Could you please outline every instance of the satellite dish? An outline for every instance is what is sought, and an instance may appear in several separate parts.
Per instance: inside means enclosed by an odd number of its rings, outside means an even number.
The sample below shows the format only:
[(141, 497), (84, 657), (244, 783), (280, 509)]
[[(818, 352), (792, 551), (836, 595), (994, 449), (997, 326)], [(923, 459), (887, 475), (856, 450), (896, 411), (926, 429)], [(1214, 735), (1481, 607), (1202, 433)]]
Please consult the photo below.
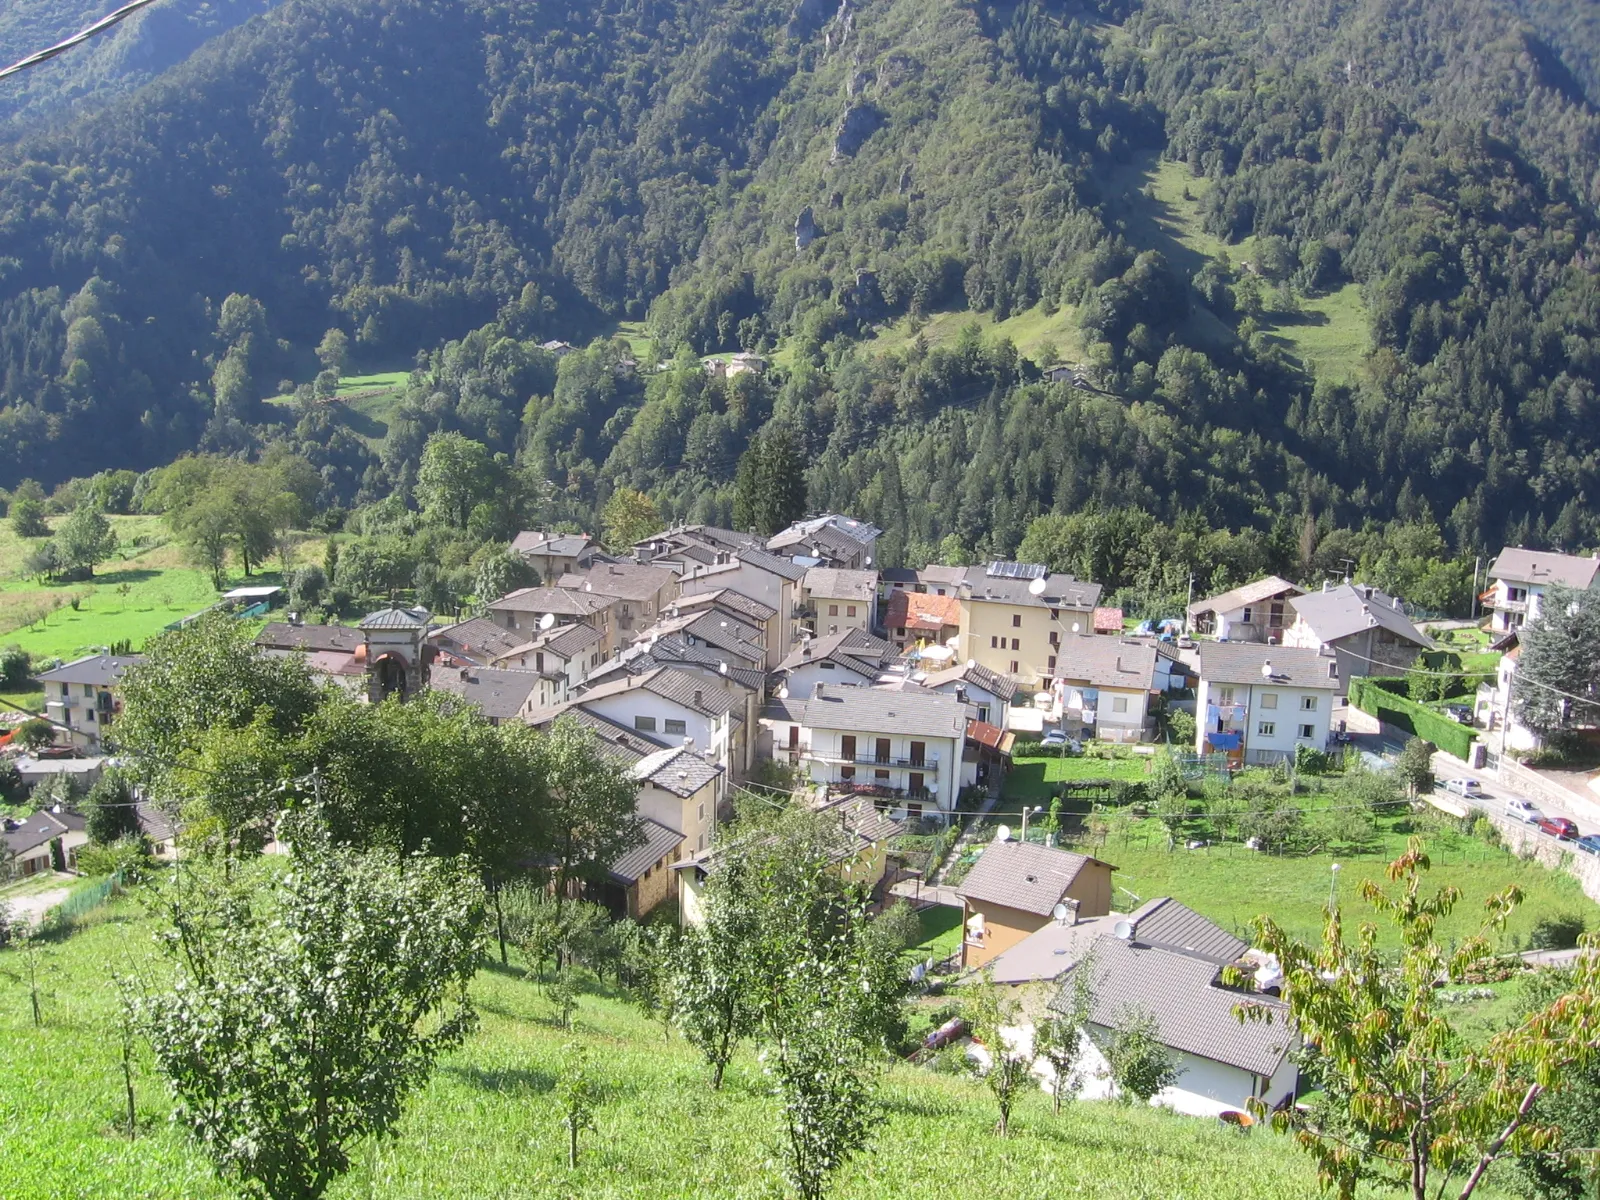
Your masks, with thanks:
[(1133, 938), (1134, 928), (1132, 923), (1126, 920), (1119, 920), (1115, 925), (1113, 929), (1114, 936), (1120, 940), (1129, 941)]
[(1027, 589), (1032, 596), (1039, 596), (1044, 594), (1048, 586), (1047, 581), (1043, 576), (1030, 581)]
[(1000, 825), (996, 831), (995, 842), (1000, 843), (1011, 841), (1011, 830), (1009, 826), (1005, 825)]
[(1057, 903), (1052, 910), (1052, 917), (1058, 923), (1064, 924), (1068, 918), (1070, 910), (1064, 903)]
[(1081, 632), (1081, 624), (1075, 621), (1072, 626), (1072, 632), (1076, 635)]
[(538, 624), (539, 630), (548, 630), (556, 624), (556, 617), (554, 613), (547, 613), (540, 617)]
[(1272, 679), (1273, 671), (1270, 659), (1266, 659), (1262, 664), (1261, 671), (1263, 678)]

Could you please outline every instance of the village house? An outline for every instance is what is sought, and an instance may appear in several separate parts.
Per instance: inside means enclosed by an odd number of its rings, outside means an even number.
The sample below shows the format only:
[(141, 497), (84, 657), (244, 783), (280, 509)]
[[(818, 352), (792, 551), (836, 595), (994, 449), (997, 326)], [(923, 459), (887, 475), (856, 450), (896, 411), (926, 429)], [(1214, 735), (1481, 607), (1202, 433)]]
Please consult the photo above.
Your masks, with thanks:
[(569, 573), (559, 579), (557, 586), (564, 590), (597, 595), (613, 599), (617, 602), (612, 610), (619, 644), (627, 642), (636, 631), (652, 624), (677, 599), (679, 588), (677, 574), (668, 567), (630, 563), (598, 563), (582, 573)]
[(536, 587), (515, 590), (487, 605), (489, 618), (504, 629), (525, 634), (529, 641), (539, 633), (561, 624), (585, 624), (599, 632), (602, 638), (600, 645), (602, 657), (609, 658), (616, 648), (616, 633), (612, 614), (617, 602), (614, 598), (593, 592), (574, 591), (552, 587)]
[(1410, 622), (1399, 599), (1368, 585), (1325, 585), (1324, 590), (1294, 599), (1295, 620), (1282, 637), (1283, 646), (1334, 653), (1337, 663), (1338, 679), (1347, 687), (1350, 679), (1371, 674), (1394, 674), (1410, 666), (1421, 651), (1434, 649), (1434, 643)]
[(930, 564), (920, 569), (904, 568), (885, 568), (880, 573), (880, 601), (887, 602), (896, 591), (942, 596), (956, 596), (969, 568)]
[(0, 817), (0, 877), (16, 879), (29, 877), (55, 869), (75, 870), (78, 849), (88, 842), (85, 819), (79, 815), (58, 807), (39, 811), (25, 818)]
[(1213, 635), (1225, 641), (1278, 643), (1283, 640), (1284, 633), (1295, 621), (1294, 599), (1305, 594), (1304, 589), (1276, 576), (1268, 576), (1223, 593), (1191, 603), (1187, 611), (1189, 631), (1204, 635)]
[(877, 622), (877, 572), (867, 570), (851, 570), (829, 567), (811, 567), (802, 579), (801, 603), (805, 613), (802, 620), (813, 634), (831, 634), (850, 628), (871, 633)]
[(709, 847), (717, 826), (719, 800), (725, 789), (719, 781), (724, 769), (691, 748), (679, 745), (658, 750), (634, 763), (632, 772), (639, 785), (638, 810), (641, 815), (678, 832), (684, 855), (702, 852)]
[(1095, 607), (1092, 614), (1092, 631), (1095, 635), (1106, 636), (1121, 636), (1124, 631), (1124, 610), (1119, 607)]
[(760, 646), (762, 653), (760, 668), (770, 671), (781, 661), (787, 650), (785, 623), (781, 620), (777, 609), (729, 588), (710, 591), (680, 596), (666, 613), (669, 619), (692, 614), (714, 614), (733, 618), (743, 627), (760, 632), (756, 638), (742, 637), (743, 641)]
[(802, 639), (771, 675), (774, 690), (792, 697), (808, 697), (818, 683), (842, 686), (871, 686), (881, 681), (895, 656), (894, 648), (887, 642), (857, 629), (847, 629), (824, 637)]
[(472, 666), (445, 669), (435, 665), (431, 673), (429, 686), (433, 690), (455, 695), (477, 708), (491, 724), (498, 725), (504, 721), (524, 721), (535, 712), (560, 702), (566, 698), (565, 680), (559, 673), (551, 676), (538, 671), (522, 669), (501, 669)]
[(1196, 752), (1202, 754), (1224, 753), (1234, 765), (1269, 765), (1292, 758), (1300, 746), (1323, 751), (1328, 743), (1332, 710), (1341, 688), (1336, 659), (1317, 650), (1236, 643), (1203, 643), (1200, 649), (1200, 682), (1197, 697)]
[(1054, 663), (1063, 637), (1092, 631), (1092, 615), (1102, 590), (1099, 584), (1079, 581), (1070, 575), (1053, 574), (1038, 564), (995, 562), (969, 568), (959, 589), (962, 617), (956, 653), (957, 660), (973, 660), (998, 673), (1010, 675), (1030, 687), (1054, 676)]
[(1510, 632), (1539, 617), (1548, 589), (1558, 586), (1583, 591), (1593, 589), (1600, 574), (1600, 557), (1581, 557), (1540, 550), (1529, 550), (1519, 547), (1505, 547), (1490, 565), (1486, 576), (1495, 582), (1480, 598), (1490, 610), (1492, 628), (1498, 633)]
[(525, 636), (504, 628), (485, 617), (476, 617), (430, 631), (427, 640), (436, 650), (438, 663), (444, 667), (471, 665), (488, 666), (527, 643)]
[(808, 697), (791, 696), (771, 701), (761, 714), (762, 751), (777, 761), (802, 768), (813, 782), (837, 792), (864, 791), (885, 802), (884, 806), (908, 821), (932, 814), (947, 818), (955, 809), (962, 779), (968, 706), (953, 698), (916, 689), (906, 691), (818, 684)]
[(546, 531), (520, 531), (511, 542), (511, 550), (519, 555), (537, 571), (541, 583), (549, 583), (568, 573), (586, 569), (594, 562), (601, 549), (600, 544), (585, 534), (564, 534)]
[(36, 675), (37, 681), (44, 685), (46, 716), (70, 732), (72, 743), (82, 748), (95, 749), (122, 709), (117, 687), (127, 669), (141, 661), (141, 656), (97, 654), (81, 658)]
[(757, 538), (709, 525), (678, 526), (635, 544), (634, 555), (640, 563), (669, 566), (679, 574), (680, 599), (728, 590), (775, 612), (768, 624), (768, 668), (774, 668), (798, 638), (802, 608), (799, 591), (807, 568), (785, 557), (770, 553)]
[(957, 890), (963, 901), (963, 926), (962, 967), (980, 968), (1063, 914), (1080, 918), (1103, 916), (1111, 911), (1114, 866), (1096, 858), (1035, 844), (1007, 839), (994, 841), (986, 846)]
[(977, 721), (991, 725), (1003, 731), (1010, 731), (1010, 711), (1021, 686), (1011, 677), (999, 674), (975, 662), (968, 663), (928, 674), (921, 680), (921, 686), (931, 691), (954, 697), (971, 707)]
[(896, 587), (889, 592), (884, 621), (889, 640), (898, 648), (905, 649), (922, 645), (944, 646), (959, 637), (961, 614), (960, 600), (953, 595), (921, 593)]
[(815, 565), (850, 571), (874, 570), (876, 541), (883, 531), (870, 523), (838, 514), (827, 513), (795, 522), (767, 540), (766, 547), (770, 552)]
[(1157, 726), (1151, 704), (1167, 689), (1171, 660), (1159, 655), (1153, 642), (1080, 634), (1063, 638), (1057, 652), (1048, 659), (1050, 673), (1055, 677), (1051, 689), (1068, 724), (1091, 726), (1099, 739), (1116, 742), (1141, 742), (1153, 737)]

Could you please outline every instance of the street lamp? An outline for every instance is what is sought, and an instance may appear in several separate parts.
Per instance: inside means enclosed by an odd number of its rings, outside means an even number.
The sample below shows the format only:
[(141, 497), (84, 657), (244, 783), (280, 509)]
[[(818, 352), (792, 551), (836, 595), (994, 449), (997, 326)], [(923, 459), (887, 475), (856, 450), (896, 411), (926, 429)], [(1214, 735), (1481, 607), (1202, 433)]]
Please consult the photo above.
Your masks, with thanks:
[(1036, 805), (1031, 808), (1024, 806), (1022, 812), (1022, 821), (1021, 840), (1026, 843), (1027, 825), (1030, 814), (1035, 815), (1043, 811), (1043, 807)]
[(1330, 915), (1335, 911), (1337, 900), (1337, 884), (1338, 874), (1342, 866), (1336, 862), (1331, 865), (1330, 892), (1328, 906), (1328, 911)]

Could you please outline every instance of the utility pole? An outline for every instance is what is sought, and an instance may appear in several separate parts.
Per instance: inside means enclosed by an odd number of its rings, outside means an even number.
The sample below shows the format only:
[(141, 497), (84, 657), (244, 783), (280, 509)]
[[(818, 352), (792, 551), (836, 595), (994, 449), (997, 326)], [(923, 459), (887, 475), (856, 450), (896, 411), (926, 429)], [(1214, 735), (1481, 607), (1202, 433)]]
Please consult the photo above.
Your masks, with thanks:
[(1183, 617), (1182, 631), (1185, 637), (1190, 636), (1189, 617), (1189, 611), (1192, 604), (1195, 578), (1193, 570), (1189, 573), (1188, 596)]
[(1481, 555), (1475, 556), (1470, 612), (1471, 618), (1475, 623), (1478, 616), (1479, 590), (1478, 578), (1481, 565)]

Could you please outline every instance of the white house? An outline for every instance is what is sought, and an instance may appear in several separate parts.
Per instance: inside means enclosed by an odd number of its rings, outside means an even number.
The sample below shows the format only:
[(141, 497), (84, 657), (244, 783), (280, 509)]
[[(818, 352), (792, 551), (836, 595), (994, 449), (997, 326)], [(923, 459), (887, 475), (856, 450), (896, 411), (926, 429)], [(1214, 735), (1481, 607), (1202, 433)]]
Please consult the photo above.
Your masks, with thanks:
[(1106, 741), (1139, 742), (1151, 737), (1156, 729), (1150, 702), (1166, 688), (1169, 673), (1166, 660), (1157, 654), (1155, 643), (1086, 634), (1065, 635), (1058, 644), (1051, 690), (1068, 722), (1094, 727), (1096, 736)]
[(888, 643), (861, 630), (847, 629), (837, 633), (801, 641), (778, 666), (772, 677), (789, 697), (802, 698), (810, 696), (815, 686), (821, 684), (839, 687), (871, 686), (879, 681), (895, 654), (894, 648)]
[(1236, 643), (1206, 643), (1201, 646), (1200, 684), (1197, 697), (1196, 751), (1201, 754), (1222, 753), (1241, 765), (1268, 765), (1292, 757), (1301, 745), (1322, 751), (1328, 743), (1332, 709), (1341, 687), (1336, 659), (1319, 651)]
[(98, 746), (103, 735), (121, 711), (121, 702), (117, 695), (118, 684), (127, 669), (141, 661), (138, 655), (115, 656), (97, 653), (39, 674), (36, 678), (45, 687), (46, 713), (50, 719), (70, 730), (74, 744), (90, 748)]
[(1400, 600), (1369, 585), (1340, 584), (1294, 599), (1295, 620), (1281, 638), (1284, 646), (1334, 653), (1340, 679), (1347, 685), (1351, 678), (1392, 673), (1410, 666), (1419, 652), (1433, 649), (1435, 644), (1410, 621)]
[(813, 633), (828, 634), (851, 629), (869, 632), (877, 625), (877, 572), (869, 570), (855, 570), (818, 566), (808, 569), (802, 581), (801, 603), (808, 613), (805, 619)]
[(1010, 717), (1012, 705), (1021, 686), (1015, 680), (972, 661), (965, 664), (929, 674), (922, 681), (922, 686), (932, 691), (951, 696), (972, 706), (976, 720), (1006, 731), (1011, 729)]
[(1257, 642), (1278, 642), (1295, 620), (1294, 599), (1305, 594), (1303, 589), (1277, 576), (1268, 576), (1215, 596), (1193, 602), (1188, 607), (1189, 628), (1192, 632), (1216, 635), (1220, 640)]
[(1482, 598), (1492, 613), (1492, 628), (1498, 632), (1509, 632), (1539, 617), (1547, 591), (1554, 585), (1582, 591), (1592, 589), (1600, 575), (1600, 557), (1579, 557), (1547, 551), (1528, 550), (1520, 547), (1505, 547), (1491, 564), (1487, 574), (1495, 582)]
[(951, 697), (933, 693), (818, 684), (808, 700), (793, 696), (769, 704), (761, 715), (762, 740), (775, 760), (803, 767), (814, 782), (839, 790), (855, 789), (890, 798), (896, 814), (913, 820), (930, 811), (948, 815), (954, 810), (962, 781), (964, 745), (969, 706)]

